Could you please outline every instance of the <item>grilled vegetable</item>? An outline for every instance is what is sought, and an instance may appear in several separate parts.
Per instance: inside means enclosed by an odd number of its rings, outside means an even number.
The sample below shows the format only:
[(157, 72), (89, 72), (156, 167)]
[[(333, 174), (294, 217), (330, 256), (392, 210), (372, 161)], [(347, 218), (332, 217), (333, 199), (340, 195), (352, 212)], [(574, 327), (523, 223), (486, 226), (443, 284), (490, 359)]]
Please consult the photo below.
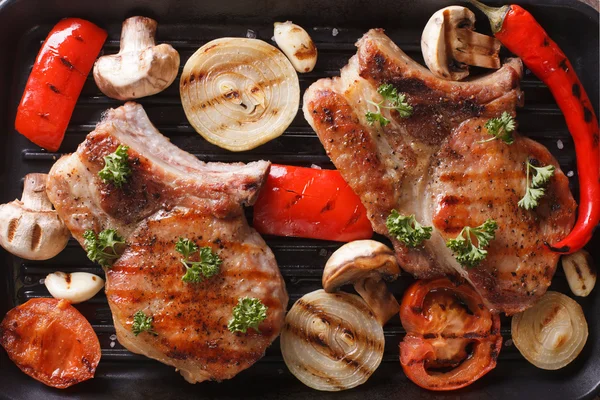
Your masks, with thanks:
[(277, 165), (272, 165), (269, 175), (254, 207), (253, 226), (259, 233), (286, 236), (293, 236), (328, 240), (347, 241), (370, 238), (373, 232), (364, 207), (359, 199), (337, 171)]
[(47, 275), (44, 281), (45, 286), (53, 297), (57, 299), (63, 299), (68, 301), (73, 304), (80, 303), (88, 300), (95, 296), (104, 286), (104, 280), (98, 276), (89, 273), (83, 272), (66, 273), (58, 271)]
[(451, 80), (461, 80), (469, 75), (469, 65), (497, 69), (501, 66), (498, 55), (501, 45), (497, 39), (474, 32), (475, 16), (468, 8), (460, 6), (449, 6), (435, 12), (430, 18), (423, 31), (421, 39), (421, 48), (424, 60), (431, 72), (439, 78)]
[[(179, 238), (175, 246), (176, 251), (183, 255), (181, 262), (186, 269), (186, 273), (181, 279), (186, 282), (198, 283), (205, 279), (208, 279), (219, 273), (219, 267), (222, 262), (221, 258), (208, 247), (199, 248), (194, 242), (186, 238)], [(192, 257), (194, 253), (198, 253), (198, 261), (193, 261)]]
[(106, 96), (121, 100), (129, 100), (154, 95), (164, 90), (172, 84), (176, 77), (179, 70), (180, 60), (178, 52), (169, 44), (156, 45), (154, 39), (157, 27), (157, 22), (151, 18), (136, 16), (123, 21), (119, 53), (100, 57), (95, 63), (93, 73), (95, 81), (98, 87)]
[(440, 391), (455, 390), (469, 385), (483, 376), (494, 368), (502, 343), (499, 316), (493, 314), (482, 305), (483, 301), (471, 286), (464, 284), (457, 286), (446, 278), (432, 280), (419, 280), (409, 287), (404, 294), (400, 310), (400, 318), (407, 333), (400, 345), (400, 362), (407, 377), (419, 386), (429, 390)]
[[(453, 252), (458, 262), (462, 265), (468, 268), (472, 268), (476, 266), (487, 257), (487, 252), (484, 248), (488, 247), (491, 240), (495, 239), (495, 230), (499, 227), (494, 220), (488, 219), (481, 225), (477, 227), (464, 227), (455, 239), (449, 239), (446, 244)], [(473, 241), (473, 237), (477, 240), (477, 246)]]
[(41, 47), (28, 80), (16, 114), (15, 129), (34, 143), (50, 151), (58, 151), (76, 103), (89, 72), (107, 36), (106, 32), (90, 22), (75, 18), (62, 19), (52, 30)]
[(203, 45), (186, 63), (180, 81), (180, 94), (186, 117), (197, 132), (213, 144), (231, 151), (242, 151), (252, 149), (281, 135), (293, 120), (298, 110), (300, 93), (297, 73), (283, 53), (274, 47), (258, 39), (233, 38), (220, 38)]
[(104, 183), (112, 182), (117, 187), (121, 188), (123, 184), (127, 182), (127, 178), (131, 175), (132, 171), (129, 165), (128, 154), (129, 146), (119, 145), (113, 154), (112, 153), (104, 157), (105, 167), (97, 173)]
[(115, 229), (107, 229), (102, 231), (98, 235), (90, 229), (84, 232), (84, 248), (86, 249), (88, 258), (92, 261), (97, 263), (104, 267), (110, 267), (116, 259), (120, 256), (118, 246), (125, 244), (124, 240)]
[(93, 378), (101, 356), (101, 348), (97, 337), (91, 325), (68, 301), (45, 298), (36, 298), (12, 309), (5, 316), (0, 327), (0, 343), (6, 351), (10, 359), (26, 374), (48, 386), (63, 389), (86, 380)]
[(382, 115), (382, 110), (394, 110), (403, 118), (408, 118), (412, 113), (413, 109), (411, 105), (407, 102), (405, 94), (397, 92), (397, 89), (390, 84), (381, 84), (378, 89), (377, 92), (381, 95), (383, 99), (377, 103), (367, 99), (367, 102), (375, 107), (376, 111), (374, 112), (368, 111), (365, 116), (368, 123), (373, 124), (378, 121), (381, 126), (386, 126), (391, 121)]
[(54, 257), (64, 249), (71, 235), (64, 223), (58, 216), (46, 194), (46, 188), (47, 174), (34, 173), (26, 176), (24, 180), (24, 188), (21, 199), (0, 205), (0, 245), (9, 252), (21, 258), (32, 260), (45, 260)]
[(597, 273), (591, 255), (585, 250), (580, 250), (578, 252), (562, 256), (561, 261), (568, 283), (572, 292), (577, 296), (584, 297), (588, 296), (595, 286)]
[(580, 191), (580, 200), (578, 218), (575, 226), (568, 236), (556, 243), (551, 244), (550, 248), (554, 251), (565, 253), (572, 253), (578, 251), (591, 239), (593, 230), (600, 220), (600, 157), (598, 120), (588, 97), (570, 62), (560, 48), (547, 34), (531, 14), (518, 5), (512, 5), (495, 8), (489, 7), (475, 0), (468, 0), (486, 14), (490, 20), (493, 32), (506, 48), (521, 58), (527, 67), (548, 86), (564, 115), (570, 132), (573, 137), (577, 155), (577, 163)]
[(238, 304), (233, 309), (233, 318), (229, 321), (228, 328), (232, 333), (239, 332), (246, 333), (248, 329), (253, 328), (256, 332), (260, 333), (259, 325), (267, 318), (267, 313), (268, 307), (263, 304), (259, 299), (255, 298), (244, 297), (238, 299)]
[(527, 210), (531, 210), (538, 206), (539, 200), (545, 195), (545, 187), (554, 173), (555, 169), (554, 165), (548, 165), (544, 167), (536, 167), (528, 160), (526, 163), (527, 172), (526, 173), (526, 192), (523, 198), (518, 202), (518, 206)]
[(514, 315), (511, 324), (511, 333), (514, 344), (528, 361), (540, 369), (553, 370), (562, 368), (570, 363), (579, 355), (587, 340), (588, 334), (588, 326), (580, 305), (572, 299), (567, 296), (557, 292), (548, 291), (535, 305), (524, 312)]
[(286, 316), (284, 327), (280, 336), (281, 350), (285, 362), (291, 373), (306, 385), (314, 389), (324, 391), (339, 391), (353, 388), (366, 382), (379, 365), (382, 359), (385, 341), (382, 327), (365, 302), (358, 296), (342, 292), (333, 294), (318, 290), (305, 295), (296, 302)]
[(153, 325), (153, 316), (147, 316), (142, 310), (138, 310), (133, 316), (132, 329), (133, 334), (136, 336), (143, 332), (146, 332), (152, 335), (157, 336), (157, 334), (154, 330)]
[(392, 210), (386, 221), (386, 225), (390, 234), (409, 247), (416, 247), (421, 245), (423, 241), (431, 238), (432, 227), (425, 227), (417, 222), (414, 215), (406, 216), (400, 215), (396, 210)]
[(274, 37), (275, 41), (279, 47), (288, 58), (296, 70), (301, 73), (309, 72), (313, 70), (317, 60), (317, 49), (307, 32), (301, 27), (289, 21), (284, 23), (276, 22), (274, 25)]

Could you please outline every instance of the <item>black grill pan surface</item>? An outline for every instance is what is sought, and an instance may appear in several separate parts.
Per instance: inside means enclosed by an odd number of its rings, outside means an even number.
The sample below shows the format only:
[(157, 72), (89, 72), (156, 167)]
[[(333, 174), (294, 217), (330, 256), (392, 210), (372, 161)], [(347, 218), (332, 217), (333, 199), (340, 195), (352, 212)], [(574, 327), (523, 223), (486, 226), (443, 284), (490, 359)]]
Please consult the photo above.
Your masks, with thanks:
[[(61, 155), (72, 152), (96, 124), (104, 110), (122, 103), (103, 96), (89, 77), (78, 102), (60, 152), (52, 153), (42, 150), (14, 131), (15, 111), (40, 44), (59, 18), (74, 16), (89, 19), (108, 30), (109, 36), (103, 50), (105, 55), (118, 52), (121, 21), (132, 15), (146, 15), (159, 20), (157, 41), (170, 43), (180, 52), (182, 67), (194, 51), (209, 40), (225, 36), (257, 37), (271, 43), (274, 21), (292, 20), (307, 29), (317, 44), (319, 55), (316, 70), (299, 76), (302, 92), (317, 78), (336, 75), (355, 51), (354, 42), (369, 28), (381, 26), (408, 55), (422, 62), (419, 41), (422, 29), (433, 12), (452, 3), (445, 1), (419, 0), (328, 0), (306, 1), (284, 0), (160, 0), (114, 0), (92, 1), (50, 0), (0, 0), (0, 203), (20, 197), (24, 175), (31, 172), (46, 172)], [(277, 340), (267, 351), (263, 359), (230, 381), (189, 385), (173, 368), (128, 352), (117, 343), (106, 298), (103, 293), (77, 307), (94, 327), (102, 346), (102, 359), (94, 379), (62, 391), (49, 388), (25, 375), (0, 351), (0, 397), (8, 399), (108, 398), (123, 399), (299, 399), (576, 399), (593, 398), (600, 388), (600, 288), (587, 297), (575, 299), (582, 305), (589, 325), (590, 335), (582, 354), (569, 366), (558, 371), (541, 371), (525, 361), (510, 340), (509, 318), (502, 318), (504, 343), (496, 369), (466, 389), (448, 393), (426, 392), (405, 378), (400, 366), (398, 344), (405, 333), (397, 316), (385, 327), (386, 348), (383, 363), (366, 384), (342, 393), (317, 392), (306, 387), (290, 374), (282, 360)], [(284, 135), (250, 152), (230, 153), (208, 143), (189, 126), (180, 103), (177, 81), (162, 94), (140, 100), (153, 123), (175, 144), (205, 161), (248, 161), (264, 159), (287, 164), (333, 168), (318, 139), (299, 113)], [(527, 0), (520, 3), (533, 13), (572, 61), (598, 113), (599, 67), (598, 11), (576, 0)], [(521, 85), (525, 95), (525, 106), (518, 110), (519, 131), (547, 146), (570, 177), (571, 189), (577, 199), (578, 191), (574, 147), (563, 118), (548, 89), (527, 70)], [(19, 259), (0, 249), (0, 315), (31, 298), (50, 296), (41, 280), (49, 273), (58, 270), (66, 272), (85, 271), (103, 275), (102, 270), (90, 262), (78, 244), (72, 239), (65, 250), (53, 260), (36, 262)], [(304, 294), (320, 287), (322, 269), (329, 255), (339, 247), (339, 243), (304, 239), (265, 237), (274, 252), (287, 286), (291, 304)], [(560, 265), (551, 289), (570, 293)], [(405, 274), (390, 287), (399, 298), (412, 279)], [(586, 248), (600, 262), (600, 231)], [(489, 27), (483, 16), (478, 12), (478, 31), (489, 33)]]

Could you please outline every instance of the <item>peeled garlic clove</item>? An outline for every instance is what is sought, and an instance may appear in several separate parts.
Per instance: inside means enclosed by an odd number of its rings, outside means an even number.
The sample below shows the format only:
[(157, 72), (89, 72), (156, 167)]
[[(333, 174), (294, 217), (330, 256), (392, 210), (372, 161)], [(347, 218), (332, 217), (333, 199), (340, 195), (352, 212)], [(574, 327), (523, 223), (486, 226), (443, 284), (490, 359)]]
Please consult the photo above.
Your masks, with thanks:
[(96, 275), (84, 272), (66, 273), (58, 271), (48, 275), (45, 280), (45, 284), (49, 292), (54, 298), (66, 300), (74, 304), (83, 302), (88, 300), (98, 293), (104, 287), (104, 280)]
[(289, 21), (284, 23), (276, 22), (274, 25), (274, 37), (275, 41), (279, 47), (288, 58), (297, 71), (302, 73), (312, 71), (317, 61), (317, 49), (307, 32), (301, 27)]
[(591, 292), (595, 285), (596, 281), (596, 272), (593, 261), (590, 254), (586, 250), (581, 250), (572, 254), (562, 256), (561, 262), (569, 285), (572, 291), (576, 296), (585, 297)]

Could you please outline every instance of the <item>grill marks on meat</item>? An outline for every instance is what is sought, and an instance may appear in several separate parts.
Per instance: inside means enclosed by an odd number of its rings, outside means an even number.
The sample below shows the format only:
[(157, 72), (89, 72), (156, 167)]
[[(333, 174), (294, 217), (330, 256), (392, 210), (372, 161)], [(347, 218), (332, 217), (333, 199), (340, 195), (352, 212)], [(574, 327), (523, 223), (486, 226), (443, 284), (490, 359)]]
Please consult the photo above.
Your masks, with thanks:
[[(304, 98), (304, 116), (317, 133), (328, 154), (347, 182), (360, 197), (376, 232), (387, 235), (386, 219), (393, 208), (406, 215), (414, 214), (421, 223), (436, 227), (432, 237), (422, 248), (410, 249), (391, 237), (397, 256), (403, 268), (419, 278), (431, 278), (443, 275), (458, 275), (472, 283), (493, 310), (515, 313), (528, 307), (547, 289), (559, 258), (545, 248), (544, 241), (556, 241), (570, 232), (574, 219), (575, 204), (568, 188), (568, 181), (546, 148), (515, 133), (515, 143), (509, 146), (499, 141), (481, 144), (475, 142), (489, 137), (483, 126), (487, 120), (506, 111), (514, 115), (516, 106), (523, 98), (518, 84), (522, 73), (521, 60), (511, 59), (498, 71), (471, 81), (455, 82), (438, 79), (406, 55), (380, 30), (370, 30), (357, 44), (358, 52), (341, 71), (341, 77), (319, 80), (306, 91)], [(467, 270), (460, 266), (445, 245), (445, 240), (456, 236), (465, 225), (474, 226), (482, 223), (488, 218), (495, 218), (500, 226), (486, 261), (476, 268)], [(525, 163), (530, 156), (544, 165), (554, 164), (557, 169), (540, 206), (532, 211), (520, 210), (516, 204), (525, 192)], [(367, 102), (382, 100), (376, 88), (388, 82), (405, 94), (414, 111), (410, 118), (402, 118), (394, 111), (384, 110), (383, 115), (392, 122), (385, 127), (367, 124), (365, 113), (374, 110)]]
[[(130, 351), (145, 355), (177, 368), (189, 382), (229, 379), (261, 358), (265, 350), (278, 335), (282, 326), (288, 299), (284, 284), (273, 255), (258, 233), (249, 227), (243, 213), (242, 204), (252, 205), (269, 169), (269, 163), (262, 161), (246, 164), (204, 163), (173, 145), (153, 127), (141, 106), (134, 103), (128, 103), (109, 112), (73, 155), (62, 157), (49, 173), (48, 195), (75, 238), (83, 245), (83, 233), (89, 228), (97, 232), (109, 228), (117, 229), (126, 239), (127, 246), (123, 254), (107, 272), (106, 293), (112, 313), (119, 342)], [(180, 279), (186, 271), (174, 246), (180, 236), (196, 241), (199, 247), (208, 246), (223, 259), (219, 274), (200, 283), (185, 283)], [(260, 334), (251, 329), (247, 334), (232, 333), (226, 328), (239, 297), (258, 297), (268, 308), (267, 318), (260, 326)], [(132, 174), (122, 189), (101, 181), (96, 173), (104, 167), (103, 157), (115, 151), (119, 144), (127, 145)], [(144, 332), (135, 337), (132, 332), (133, 315), (140, 310), (152, 316), (157, 337)]]

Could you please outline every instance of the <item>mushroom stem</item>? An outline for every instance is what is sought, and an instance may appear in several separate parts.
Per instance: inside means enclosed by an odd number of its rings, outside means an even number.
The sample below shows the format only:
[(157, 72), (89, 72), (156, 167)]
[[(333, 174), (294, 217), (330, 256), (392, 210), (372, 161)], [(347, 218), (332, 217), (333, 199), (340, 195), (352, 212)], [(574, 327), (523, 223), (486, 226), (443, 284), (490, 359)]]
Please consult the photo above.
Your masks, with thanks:
[(399, 313), (400, 306), (393, 294), (387, 289), (386, 282), (380, 279), (367, 278), (357, 281), (354, 285), (355, 290), (363, 299), (374, 313), (377, 320), (382, 326), (389, 321), (390, 318)]
[(155, 46), (155, 35), (157, 27), (157, 22), (150, 18), (138, 16), (129, 18), (123, 22), (121, 36), (120, 49), (120, 53), (129, 52), (136, 52)]
[(21, 198), (21, 200), (25, 208), (35, 210), (45, 211), (52, 210), (52, 205), (46, 193), (46, 188), (47, 174), (37, 173), (27, 174), (24, 180), (24, 189)]
[(485, 14), (489, 19), (492, 31), (494, 34), (500, 31), (502, 27), (504, 19), (506, 15), (510, 9), (510, 5), (505, 5), (501, 7), (491, 7), (484, 4), (476, 0), (468, 0), (469, 2)]
[(498, 53), (502, 44), (496, 38), (481, 34), (469, 29), (463, 28), (455, 29), (456, 42), (460, 44), (452, 49), (454, 59), (467, 65), (497, 69), (500, 67), (500, 60)]

